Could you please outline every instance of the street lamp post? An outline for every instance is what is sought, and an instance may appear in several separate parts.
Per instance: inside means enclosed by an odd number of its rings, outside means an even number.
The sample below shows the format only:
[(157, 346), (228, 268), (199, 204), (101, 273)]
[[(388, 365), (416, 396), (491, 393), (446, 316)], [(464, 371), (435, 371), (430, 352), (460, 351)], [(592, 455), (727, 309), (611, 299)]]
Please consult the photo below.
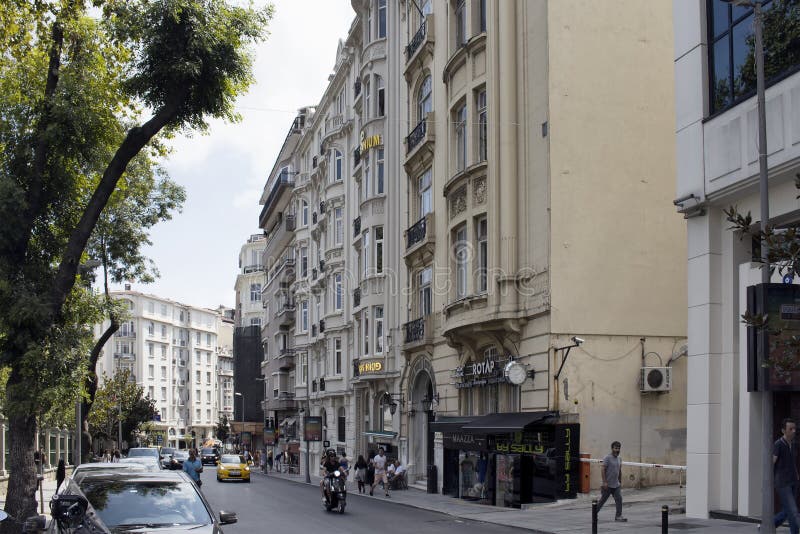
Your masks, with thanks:
[[(759, 167), (760, 227), (762, 234), (767, 231), (769, 220), (768, 171), (766, 125), (763, 35), (762, 0), (724, 0), (734, 5), (754, 8), (754, 55), (756, 69)], [(761, 533), (774, 533), (773, 478), (772, 441), (773, 433), (773, 396), (767, 385), (765, 380), (761, 391), (762, 443), (762, 492), (761, 515)], [(762, 283), (766, 284), (770, 282), (770, 268), (767, 244), (761, 242)]]

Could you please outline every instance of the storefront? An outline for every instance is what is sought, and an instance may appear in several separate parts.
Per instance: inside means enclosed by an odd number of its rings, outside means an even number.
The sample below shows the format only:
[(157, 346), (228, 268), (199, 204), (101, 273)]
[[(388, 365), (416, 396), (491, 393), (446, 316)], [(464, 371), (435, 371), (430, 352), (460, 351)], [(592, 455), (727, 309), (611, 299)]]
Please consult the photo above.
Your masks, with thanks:
[(518, 508), (525, 503), (548, 502), (563, 498), (574, 498), (577, 493), (580, 437), (578, 424), (561, 422), (556, 414), (551, 412), (516, 412), (492, 414), (478, 417), (444, 417), (432, 424), (434, 430), (442, 433), (443, 456), (443, 476), (442, 493), (483, 504)]

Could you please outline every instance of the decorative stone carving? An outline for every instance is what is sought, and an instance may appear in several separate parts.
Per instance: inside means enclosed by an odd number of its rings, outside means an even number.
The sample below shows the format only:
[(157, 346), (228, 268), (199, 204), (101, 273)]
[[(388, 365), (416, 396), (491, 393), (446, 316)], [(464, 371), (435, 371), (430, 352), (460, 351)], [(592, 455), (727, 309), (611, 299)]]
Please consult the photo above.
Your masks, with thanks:
[(487, 190), (486, 185), (486, 176), (478, 178), (474, 181), (473, 192), (473, 203), (476, 205), (484, 204), (486, 201)]
[(467, 191), (466, 184), (453, 193), (450, 198), (450, 219), (452, 219), (467, 209), (467, 200), (466, 202)]

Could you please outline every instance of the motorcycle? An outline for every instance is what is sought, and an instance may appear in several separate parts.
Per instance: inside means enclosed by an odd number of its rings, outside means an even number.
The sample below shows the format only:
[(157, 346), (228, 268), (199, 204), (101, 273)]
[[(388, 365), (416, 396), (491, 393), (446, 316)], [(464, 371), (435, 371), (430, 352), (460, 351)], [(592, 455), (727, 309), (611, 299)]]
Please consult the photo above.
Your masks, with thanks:
[(327, 512), (336, 509), (341, 514), (343, 514), (346, 506), (346, 497), (347, 491), (343, 472), (338, 470), (326, 475), (327, 492), (326, 492), (324, 505)]

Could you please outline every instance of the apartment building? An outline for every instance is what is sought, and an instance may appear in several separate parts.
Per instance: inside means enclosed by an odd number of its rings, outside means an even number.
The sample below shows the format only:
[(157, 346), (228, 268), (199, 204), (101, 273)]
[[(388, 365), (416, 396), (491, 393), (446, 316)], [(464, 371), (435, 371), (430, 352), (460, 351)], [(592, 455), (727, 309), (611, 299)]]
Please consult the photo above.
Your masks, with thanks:
[(233, 353), (233, 335), (235, 327), (235, 310), (224, 306), (218, 306), (217, 311), (220, 316), (218, 335), (218, 342), (216, 350), (217, 358), (217, 382), (218, 386), (217, 397), (218, 414), (217, 421), (221, 420), (224, 415), (229, 421), (233, 420), (233, 406), (234, 400), (233, 377), (234, 362)]
[[(777, 439), (782, 418), (797, 414), (799, 384), (795, 373), (790, 380), (764, 382), (763, 370), (754, 351), (748, 349), (748, 331), (739, 318), (748, 308), (748, 288), (761, 283), (757, 246), (732, 232), (723, 210), (735, 205), (741, 213), (752, 212), (755, 225), (760, 224), (758, 118), (754, 64), (754, 8), (734, 5), (717, 0), (674, 0), (674, 64), (676, 95), (677, 190), (675, 204), (687, 220), (688, 254), (688, 279), (687, 516), (706, 517), (714, 510), (746, 516), (760, 516), (762, 471), (763, 437), (760, 407), (765, 384), (773, 391), (773, 439)], [(800, 213), (794, 181), (800, 169), (800, 67), (797, 57), (797, 10), (786, 9), (791, 3), (765, 1), (763, 22), (766, 59), (766, 110), (770, 224), (781, 230), (799, 225)], [(771, 297), (777, 305), (794, 304), (797, 286), (796, 278), (779, 290), (783, 297)], [(786, 317), (776, 309), (773, 320)], [(787, 332), (794, 329), (791, 320), (785, 324)]]
[[(680, 260), (685, 250), (685, 225), (671, 212), (674, 141), (673, 78), (670, 69), (672, 29), (670, 6), (633, 0), (604, 5), (575, 0), (513, 2), (484, 0), (394, 2), (353, 0), (356, 19), (340, 46), (330, 83), (317, 107), (301, 109), (265, 186), (260, 226), (277, 245), (264, 261), (273, 292), (287, 296), (297, 314), (293, 321), (271, 327), (263, 343), (277, 347), (265, 356), (265, 379), (279, 366), (284, 332), (294, 359), (294, 413), (276, 411), (275, 425), (302, 424), (297, 416), (320, 416), (323, 439), (351, 454), (365, 454), (381, 445), (408, 465), (412, 480), (436, 476), (437, 492), (508, 507), (576, 494), (578, 451), (601, 457), (614, 439), (623, 442), (627, 460), (681, 465), (685, 457), (685, 269)], [(677, 474), (633, 471), (634, 485), (678, 481)], [(274, 322), (281, 298), (271, 293), (263, 296)], [(285, 260), (293, 255), (297, 271), (279, 281)], [(292, 230), (283, 222), (289, 214), (298, 222)], [(312, 441), (312, 465), (321, 449)]]
[(236, 297), (235, 327), (233, 333), (233, 350), (232, 387), (233, 416), (230, 420), (234, 440), (237, 445), (253, 450), (262, 447), (264, 414), (261, 403), (264, 393), (264, 385), (260, 378), (260, 366), (263, 356), (261, 333), (264, 317), (264, 307), (267, 303), (262, 300), (265, 267), (263, 257), (267, 240), (263, 234), (252, 234), (241, 247), (239, 255), (239, 271), (234, 286)]
[[(159, 418), (154, 423), (154, 429), (163, 435), (165, 446), (182, 447), (213, 435), (215, 425), (218, 419), (218, 358), (217, 351), (221, 317), (216, 311), (187, 305), (161, 297), (133, 291), (128, 288), (111, 293), (113, 299), (126, 302), (130, 316), (106, 345), (97, 365), (98, 376), (112, 376), (117, 370), (126, 369), (131, 372), (134, 380), (155, 403)], [(99, 326), (98, 332), (104, 331), (108, 326), (108, 321)]]

